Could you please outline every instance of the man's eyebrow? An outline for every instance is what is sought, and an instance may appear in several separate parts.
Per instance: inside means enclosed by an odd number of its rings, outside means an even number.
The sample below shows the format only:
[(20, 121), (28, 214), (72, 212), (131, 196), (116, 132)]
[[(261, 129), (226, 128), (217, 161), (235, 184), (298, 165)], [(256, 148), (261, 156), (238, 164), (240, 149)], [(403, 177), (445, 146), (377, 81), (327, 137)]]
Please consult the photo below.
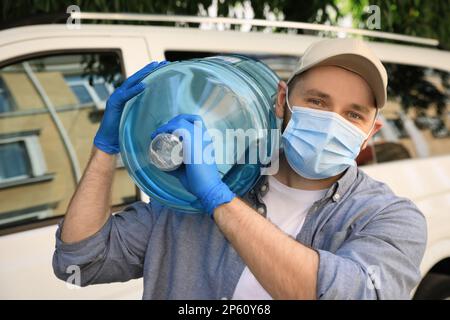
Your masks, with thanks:
[(354, 103), (350, 104), (351, 108), (357, 111), (363, 112), (364, 113), (368, 115), (369, 113), (370, 115), (370, 108), (366, 106)]
[[(328, 94), (324, 92), (317, 89), (310, 89), (305, 92), (305, 95), (315, 96), (320, 97), (324, 99), (331, 99), (331, 96)], [(367, 106), (354, 103), (353, 103), (350, 105), (353, 110), (361, 112), (367, 115), (371, 114), (370, 113), (370, 108)]]
[(330, 99), (331, 97), (330, 95), (326, 93), (316, 89), (310, 89), (305, 92), (306, 95), (317, 96), (326, 99)]

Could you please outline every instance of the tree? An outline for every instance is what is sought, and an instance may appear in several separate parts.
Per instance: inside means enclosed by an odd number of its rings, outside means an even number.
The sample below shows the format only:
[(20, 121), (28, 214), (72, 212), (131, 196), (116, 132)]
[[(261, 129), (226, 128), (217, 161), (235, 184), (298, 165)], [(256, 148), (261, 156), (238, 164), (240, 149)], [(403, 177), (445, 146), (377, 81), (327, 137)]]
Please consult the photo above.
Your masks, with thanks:
[(427, 0), (369, 0), (346, 0), (312, 0), (308, 1), (288, 0), (194, 0), (70, 0), (3, 0), (0, 5), (0, 22), (3, 24), (45, 15), (56, 14), (63, 15), (70, 4), (78, 5), (83, 11), (104, 12), (117, 12), (150, 13), (185, 15), (196, 15), (200, 13), (199, 8), (208, 8), (213, 2), (217, 6), (217, 16), (231, 16), (234, 8), (239, 5), (250, 5), (254, 13), (254, 18), (266, 19), (268, 12), (274, 13), (277, 18), (289, 21), (301, 21), (305, 22), (337, 24), (344, 14), (350, 13), (353, 17), (354, 25), (360, 28), (365, 28), (365, 22), (370, 14), (364, 11), (369, 4), (379, 6), (381, 14), (381, 31), (426, 37), (438, 38), (443, 48), (450, 50), (450, 21), (448, 13), (450, 9), (450, 0), (431, 1)]
[[(285, 20), (314, 22), (323, 23), (329, 21), (334, 23), (339, 16), (334, 0), (313, 0), (309, 1), (283, 0), (273, 0), (269, 1), (257, 0), (253, 1), (239, 0), (198, 0), (194, 1), (190, 0), (154, 0), (150, 1), (138, 0), (47, 0), (2, 0), (0, 7), (0, 18), (3, 23), (11, 23), (18, 20), (22, 20), (52, 14), (55, 16), (65, 14), (67, 6), (75, 4), (79, 6), (82, 11), (103, 12), (121, 12), (144, 13), (172, 14), (183, 15), (198, 15), (200, 6), (207, 9), (214, 2), (217, 7), (217, 12), (218, 16), (229, 16), (233, 9), (236, 5), (251, 4), (255, 18), (265, 18), (265, 14), (268, 10), (278, 15), (282, 14)], [(335, 12), (330, 15), (328, 7), (333, 8)]]
[[(370, 0), (370, 5), (377, 5), (380, 9), (381, 31), (424, 37), (437, 38), (440, 42), (440, 48), (450, 50), (450, 21), (449, 17), (450, 5), (450, 0), (429, 1), (423, 0)], [(428, 79), (423, 68), (413, 66), (394, 64), (385, 64), (389, 75), (388, 93), (390, 97), (398, 100), (402, 106), (405, 112), (414, 107), (419, 115), (424, 115), (426, 111), (434, 108), (439, 119), (437, 126), (431, 128), (433, 134), (446, 131), (445, 126), (447, 103), (447, 93), (450, 88), (448, 72), (433, 70), (434, 74), (439, 76), (441, 81), (439, 88)], [(349, 13), (354, 17), (354, 27), (363, 28), (369, 13), (364, 10), (369, 4), (369, 0), (350, 0), (340, 7), (342, 14)]]
[(450, 21), (449, 17), (450, 7), (450, 0), (438, 0), (436, 1), (422, 0), (343, 0), (342, 11), (351, 13), (354, 19), (354, 23), (355, 27), (364, 28), (364, 23), (370, 14), (364, 10), (369, 4), (379, 6), (381, 15), (381, 31), (390, 32), (414, 36), (435, 38), (439, 39), (441, 47), (450, 51)]

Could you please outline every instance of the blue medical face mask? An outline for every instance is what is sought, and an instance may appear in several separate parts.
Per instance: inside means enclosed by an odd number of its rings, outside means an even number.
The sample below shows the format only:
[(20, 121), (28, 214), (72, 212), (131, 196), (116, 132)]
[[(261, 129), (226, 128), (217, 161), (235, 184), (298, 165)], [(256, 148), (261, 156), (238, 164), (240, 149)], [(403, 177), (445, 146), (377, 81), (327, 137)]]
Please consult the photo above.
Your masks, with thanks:
[(286, 102), (289, 109), (292, 113), (291, 119), (282, 135), (282, 146), (287, 160), (292, 169), (303, 177), (310, 179), (323, 179), (338, 175), (350, 166), (356, 165), (355, 159), (359, 153), (362, 145), (368, 137), (373, 129), (375, 122), (374, 121), (371, 129), (367, 135), (360, 129), (346, 120), (335, 112), (325, 111), (296, 106), (292, 108), (289, 104), (288, 97), (288, 92), (286, 89)]

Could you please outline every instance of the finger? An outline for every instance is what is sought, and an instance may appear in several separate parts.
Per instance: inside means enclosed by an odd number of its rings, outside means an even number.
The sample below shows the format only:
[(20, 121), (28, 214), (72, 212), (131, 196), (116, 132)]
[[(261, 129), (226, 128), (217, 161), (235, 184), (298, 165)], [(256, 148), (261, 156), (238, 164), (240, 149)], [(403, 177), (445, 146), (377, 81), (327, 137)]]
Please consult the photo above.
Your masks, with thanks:
[(153, 69), (157, 67), (158, 63), (159, 62), (153, 61), (135, 73), (127, 79), (125, 81), (122, 85), (124, 88), (128, 88), (135, 85), (143, 80)]
[(180, 115), (177, 115), (169, 120), (169, 121), (166, 122), (168, 123), (177, 122), (182, 119), (183, 119), (183, 114), (178, 114)]
[(124, 103), (131, 99), (140, 93), (145, 89), (145, 85), (141, 82), (136, 85), (132, 87), (125, 90), (124, 89), (123, 102)]
[(201, 116), (193, 114), (180, 114), (171, 119), (169, 122), (178, 122), (182, 120), (188, 122), (192, 124), (196, 124), (196, 125), (200, 124), (200, 125), (203, 129), (207, 129), (206, 128), (202, 119)]
[(177, 129), (181, 128), (180, 127), (178, 123), (167, 123), (159, 127), (152, 133), (151, 138), (154, 139), (158, 134), (165, 133), (171, 133)]
[(131, 76), (126, 82), (125, 86), (128, 88), (135, 85), (135, 84), (139, 83), (147, 76), (152, 72), (170, 63), (170, 62), (164, 60), (158, 63), (157, 62), (153, 62), (149, 64), (134, 75), (135, 77), (131, 79)]
[(201, 116), (200, 115), (192, 114), (179, 114), (181, 115), (177, 116), (180, 120), (181, 119), (185, 120), (191, 123), (193, 123), (197, 121), (201, 121), (203, 125), (203, 120)]
[(192, 131), (193, 130), (189, 127), (193, 125), (192, 124), (183, 119), (178, 119), (174, 118), (170, 120), (170, 121), (156, 129), (152, 134), (151, 137), (153, 140), (158, 134), (163, 133), (171, 133), (171, 134), (177, 131), (177, 136), (181, 137), (181, 140), (185, 138), (185, 134)]
[(170, 61), (164, 60), (160, 62), (158, 66), (159, 67), (166, 65), (170, 63)]
[(128, 88), (135, 85), (141, 81), (151, 72), (158, 67), (159, 63), (157, 61), (153, 61), (135, 73), (126, 80), (125, 81), (122, 85), (124, 88)]

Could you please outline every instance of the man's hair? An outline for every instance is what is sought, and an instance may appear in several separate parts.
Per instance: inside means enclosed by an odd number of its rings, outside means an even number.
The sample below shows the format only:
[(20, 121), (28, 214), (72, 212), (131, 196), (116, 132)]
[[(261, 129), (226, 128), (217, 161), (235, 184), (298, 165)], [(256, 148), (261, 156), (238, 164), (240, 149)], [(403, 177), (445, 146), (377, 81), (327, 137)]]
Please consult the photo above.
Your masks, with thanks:
[(302, 76), (306, 74), (309, 71), (306, 71), (302, 73), (295, 76), (291, 80), (288, 84), (288, 92), (290, 95), (293, 91), (298, 82), (300, 81)]
[[(307, 72), (309, 71), (304, 71), (306, 72), (297, 75), (293, 77), (289, 83), (287, 84), (288, 90), (288, 95), (287, 99), (291, 98), (289, 97), (292, 93), (293, 92), (295, 87), (300, 80), (302, 76)], [(287, 112), (285, 112), (283, 117), (282, 128), (282, 130), (283, 132), (286, 127), (288, 122), (287, 117)], [(287, 110), (288, 107), (287, 106), (286, 101), (284, 102), (285, 106), (285, 110)]]

